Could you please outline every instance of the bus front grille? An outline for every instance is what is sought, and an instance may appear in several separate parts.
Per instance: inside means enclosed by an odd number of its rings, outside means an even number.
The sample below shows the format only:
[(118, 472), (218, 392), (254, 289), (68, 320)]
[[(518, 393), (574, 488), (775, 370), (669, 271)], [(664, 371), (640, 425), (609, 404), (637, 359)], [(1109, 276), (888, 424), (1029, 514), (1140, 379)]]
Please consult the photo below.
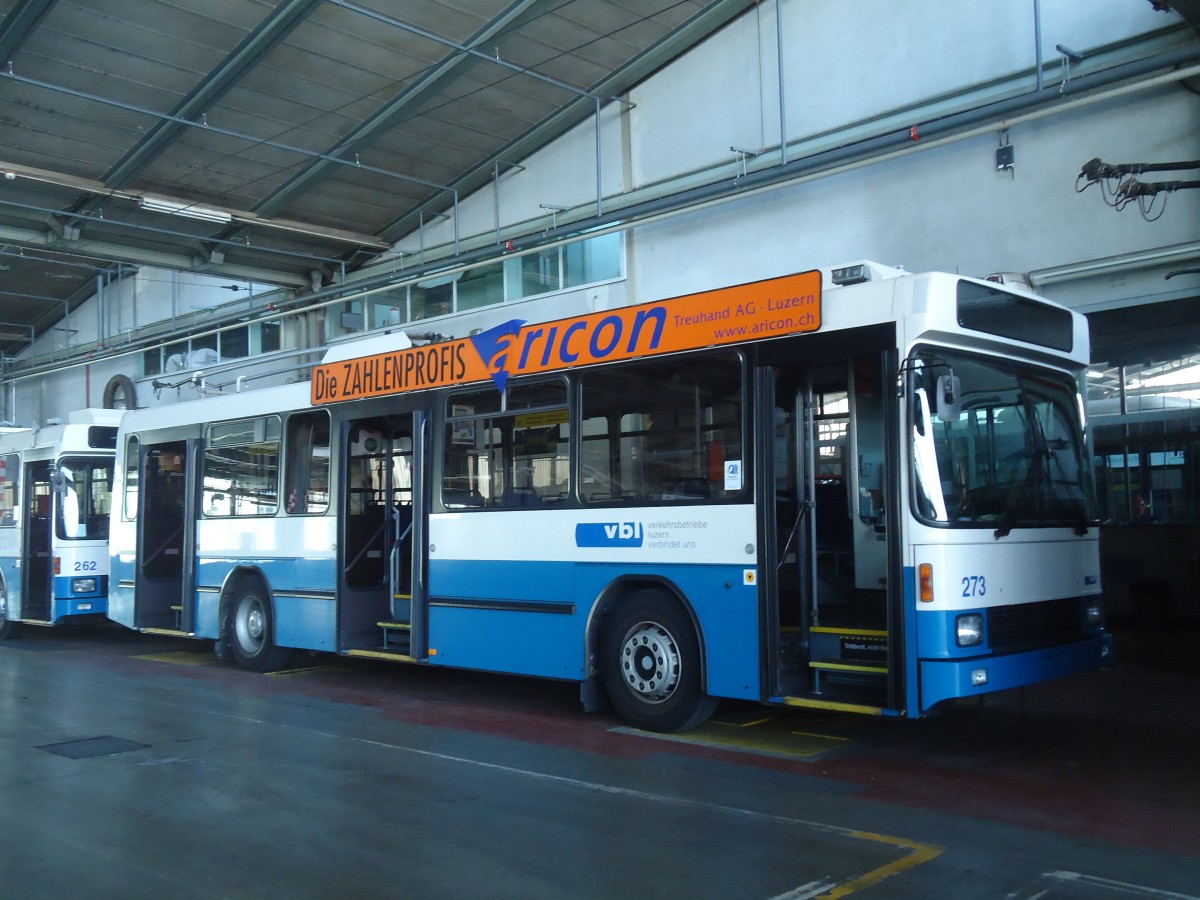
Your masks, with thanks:
[(1013, 652), (1082, 639), (1084, 635), (1083, 627), (1084, 619), (1081, 598), (1064, 598), (1056, 600), (989, 608), (987, 615), (988, 641), (993, 652)]

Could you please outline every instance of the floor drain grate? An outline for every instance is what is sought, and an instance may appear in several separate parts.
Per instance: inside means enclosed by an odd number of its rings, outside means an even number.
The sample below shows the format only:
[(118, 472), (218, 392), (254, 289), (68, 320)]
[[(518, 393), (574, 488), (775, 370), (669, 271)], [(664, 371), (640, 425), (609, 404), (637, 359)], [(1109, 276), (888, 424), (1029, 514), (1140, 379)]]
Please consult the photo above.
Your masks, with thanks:
[(72, 759), (84, 759), (112, 755), (145, 748), (150, 745), (106, 735), (96, 737), (73, 740), (39, 746), (37, 748), (53, 754)]

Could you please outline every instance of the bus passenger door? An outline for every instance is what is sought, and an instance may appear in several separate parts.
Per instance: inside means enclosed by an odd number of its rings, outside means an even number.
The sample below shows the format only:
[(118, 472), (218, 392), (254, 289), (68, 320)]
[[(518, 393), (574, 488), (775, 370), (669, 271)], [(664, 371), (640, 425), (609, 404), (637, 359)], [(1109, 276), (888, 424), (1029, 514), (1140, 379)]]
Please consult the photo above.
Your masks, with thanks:
[(144, 630), (189, 634), (194, 632), (195, 601), (194, 580), (194, 524), (197, 441), (175, 441), (141, 446), (139, 512), (137, 519), (138, 547), (135, 592), (134, 627)]
[(21, 580), (21, 619), (44, 622), (50, 621), (54, 577), (53, 566), (53, 521), (52, 462), (39, 461), (26, 463), (24, 474), (26, 508), (23, 551), (24, 568)]
[(775, 694), (819, 704), (834, 703), (872, 711), (891, 707), (895, 696), (892, 660), (894, 619), (889, 605), (889, 560), (893, 552), (887, 533), (886, 510), (890, 478), (887, 467), (888, 403), (881, 357), (864, 354), (797, 372), (780, 373), (776, 382), (774, 410), (774, 504), (776, 543), (777, 629), (772, 689)]
[(423, 412), (352, 420), (344, 425), (341, 453), (343, 486), (339, 524), (338, 643), (348, 654), (420, 659), (425, 655), (426, 636), (423, 579), (427, 506), (424, 500), (427, 429)]

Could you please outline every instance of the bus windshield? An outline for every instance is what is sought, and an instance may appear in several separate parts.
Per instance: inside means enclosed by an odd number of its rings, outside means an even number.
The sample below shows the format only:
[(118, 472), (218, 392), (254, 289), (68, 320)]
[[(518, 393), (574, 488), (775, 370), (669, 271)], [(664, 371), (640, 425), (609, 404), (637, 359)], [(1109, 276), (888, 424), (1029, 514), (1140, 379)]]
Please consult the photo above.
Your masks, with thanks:
[(64, 457), (59, 460), (55, 482), (60, 501), (56, 506), (56, 529), (58, 537), (65, 540), (106, 540), (108, 535), (114, 462), (110, 459)]
[(1069, 525), (1082, 533), (1096, 518), (1095, 494), (1085, 451), (1082, 404), (1076, 383), (1063, 373), (1022, 362), (939, 349), (918, 349), (908, 362), (912, 374), (910, 398), (914, 505), (917, 516), (928, 523), (956, 528), (992, 528), (999, 539), (1016, 527)]

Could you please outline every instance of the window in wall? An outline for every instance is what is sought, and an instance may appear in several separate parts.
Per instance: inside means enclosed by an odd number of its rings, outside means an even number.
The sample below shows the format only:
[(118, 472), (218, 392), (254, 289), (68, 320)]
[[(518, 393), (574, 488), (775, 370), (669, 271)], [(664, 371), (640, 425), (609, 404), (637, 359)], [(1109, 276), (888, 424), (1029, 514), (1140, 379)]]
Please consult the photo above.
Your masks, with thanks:
[[(219, 349), (221, 335), (214, 333), (195, 337), (189, 341), (190, 354), (189, 361), (195, 363), (200, 358), (206, 358), (210, 357), (214, 360), (220, 358), (221, 354)], [(206, 350), (210, 353), (197, 352)]]
[(354, 333), (362, 331), (367, 327), (364, 314), (362, 300), (345, 301), (341, 306), (340, 323), (342, 331), (346, 333)]
[(568, 288), (619, 278), (622, 272), (622, 237), (618, 232), (573, 243), (561, 248), (547, 248), (505, 262), (505, 284), (509, 300), (535, 296)]
[(177, 372), (189, 368), (189, 346), (187, 340), (167, 345), (163, 349), (163, 371), (169, 373)]
[(330, 448), (330, 419), (325, 411), (291, 415), (288, 420), (285, 458), (287, 475), (286, 511), (293, 515), (322, 514), (328, 510), (329, 502)]
[(415, 320), (450, 314), (453, 307), (454, 276), (449, 277), (433, 278), (410, 286), (411, 318)]
[(502, 264), (498, 263), (473, 268), (464, 273), (457, 283), (457, 294), (455, 308), (461, 311), (502, 303), (504, 299), (504, 280)]
[(17, 524), (17, 515), (19, 504), (20, 457), (16, 454), (5, 454), (0, 456), (0, 526), (12, 526)]
[(219, 344), (220, 355), (222, 359), (230, 359), (243, 358), (250, 355), (250, 329), (246, 327), (239, 327), (221, 333)]
[(277, 509), (280, 439), (280, 420), (275, 415), (210, 426), (207, 430), (202, 489), (202, 502), (205, 515), (210, 517), (274, 515)]
[(142, 355), (142, 373), (144, 377), (202, 368), (223, 360), (244, 358), (255, 353), (271, 352), (280, 349), (280, 326), (278, 322), (263, 322), (233, 328), (217, 333), (202, 336), (146, 350)]
[(368, 299), (369, 320), (368, 327), (373, 329), (384, 328), (395, 325), (407, 320), (406, 289), (395, 289), (371, 295)]
[(621, 237), (619, 233), (611, 233), (568, 245), (564, 249), (564, 282), (566, 287), (574, 287), (586, 284), (619, 278), (621, 273)]
[(130, 437), (127, 442), (125, 458), (125, 470), (122, 501), (122, 518), (126, 521), (132, 521), (137, 518), (139, 486), (139, 469), (140, 459), (139, 442), (137, 437)]
[(558, 290), (561, 285), (559, 248), (549, 248), (526, 254), (507, 263), (508, 296), (513, 299), (538, 295)]
[(540, 507), (565, 501), (569, 493), (569, 422), (566, 382), (560, 379), (532, 384), (509, 385), (502, 410), (500, 394), (493, 388), (453, 394), (448, 402), (442, 500), (446, 508), (494, 507), (517, 508)]
[(746, 458), (742, 432), (742, 362), (736, 353), (724, 353), (605, 368), (582, 375), (580, 493), (587, 502), (689, 502), (739, 498), (747, 487), (741, 473)]
[(162, 373), (162, 348), (153, 348), (143, 351), (141, 358), (141, 362), (142, 374), (147, 377)]
[(258, 323), (252, 327), (251, 336), (257, 337), (259, 353), (268, 353), (280, 350), (282, 346), (282, 332), (281, 323), (277, 321)]

